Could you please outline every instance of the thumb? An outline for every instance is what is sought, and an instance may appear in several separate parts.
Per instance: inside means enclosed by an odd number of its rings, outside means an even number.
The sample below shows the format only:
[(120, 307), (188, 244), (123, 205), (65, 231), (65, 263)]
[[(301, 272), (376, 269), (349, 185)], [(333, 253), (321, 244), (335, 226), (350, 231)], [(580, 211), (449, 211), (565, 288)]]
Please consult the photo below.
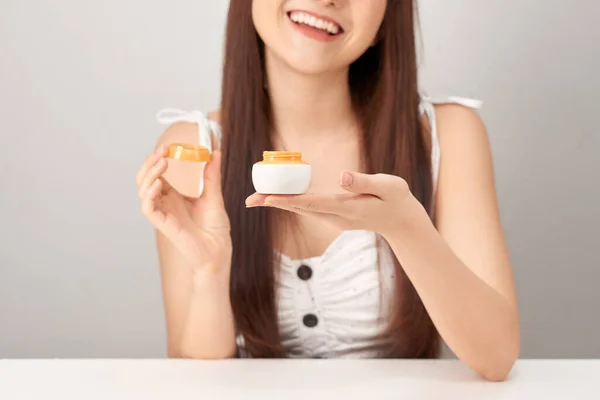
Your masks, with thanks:
[(340, 181), (340, 186), (347, 191), (352, 193), (373, 195), (381, 198), (385, 194), (386, 188), (386, 184), (384, 176), (377, 174), (376, 175), (360, 173), (356, 172), (344, 171), (341, 176)]
[(211, 160), (207, 164), (204, 173), (204, 194), (211, 197), (214, 196), (222, 197), (222, 185), (221, 181), (222, 177), (221, 172), (221, 166), (222, 154), (220, 150), (216, 150), (212, 153)]

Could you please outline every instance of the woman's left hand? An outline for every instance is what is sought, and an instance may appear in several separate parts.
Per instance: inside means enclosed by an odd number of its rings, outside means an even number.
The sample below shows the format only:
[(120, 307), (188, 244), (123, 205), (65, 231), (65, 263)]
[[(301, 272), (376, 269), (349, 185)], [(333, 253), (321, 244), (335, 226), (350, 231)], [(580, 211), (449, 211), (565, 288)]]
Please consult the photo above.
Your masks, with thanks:
[(365, 174), (353, 172), (343, 172), (340, 181), (340, 186), (348, 193), (332, 194), (272, 195), (252, 194), (246, 201), (247, 207), (270, 206), (305, 216), (313, 216), (331, 223), (344, 230), (366, 230), (376, 232), (386, 237), (401, 229), (417, 215), (422, 214), (425, 210), (412, 194), (406, 181), (398, 176), (383, 174)]

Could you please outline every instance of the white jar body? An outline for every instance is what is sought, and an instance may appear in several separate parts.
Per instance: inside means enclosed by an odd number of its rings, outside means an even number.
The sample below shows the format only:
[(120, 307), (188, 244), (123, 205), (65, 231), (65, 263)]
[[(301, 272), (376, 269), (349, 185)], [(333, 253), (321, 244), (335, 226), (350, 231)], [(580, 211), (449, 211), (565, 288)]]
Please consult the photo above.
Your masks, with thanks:
[(253, 165), (252, 174), (253, 185), (257, 193), (264, 194), (302, 194), (307, 192), (311, 182), (312, 174), (312, 170), (310, 164), (276, 163), (258, 163)]

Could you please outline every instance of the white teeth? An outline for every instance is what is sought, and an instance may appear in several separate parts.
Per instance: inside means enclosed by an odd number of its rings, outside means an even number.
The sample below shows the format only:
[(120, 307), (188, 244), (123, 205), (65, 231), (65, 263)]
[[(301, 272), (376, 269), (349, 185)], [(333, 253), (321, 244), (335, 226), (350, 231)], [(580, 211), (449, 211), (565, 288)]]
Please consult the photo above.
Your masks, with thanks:
[(334, 35), (338, 34), (340, 32), (340, 28), (337, 24), (317, 18), (313, 16), (303, 12), (293, 12), (289, 15), (291, 20), (296, 23), (308, 25), (316, 28), (322, 30), (326, 31)]

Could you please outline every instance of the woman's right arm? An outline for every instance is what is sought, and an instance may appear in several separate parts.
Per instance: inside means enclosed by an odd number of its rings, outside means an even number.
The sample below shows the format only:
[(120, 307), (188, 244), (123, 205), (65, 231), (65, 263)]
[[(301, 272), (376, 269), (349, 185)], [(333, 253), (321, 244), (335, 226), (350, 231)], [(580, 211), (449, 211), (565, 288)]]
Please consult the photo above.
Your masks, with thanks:
[(221, 191), (220, 154), (216, 152), (204, 172), (205, 185), (202, 197), (198, 198), (198, 188), (202, 173), (198, 164), (169, 160), (165, 158), (164, 146), (174, 142), (197, 143), (197, 125), (187, 123), (177, 123), (170, 127), (159, 140), (154, 161), (151, 155), (137, 177), (143, 212), (156, 228), (158, 254), (161, 270), (162, 287), (166, 319), (169, 357), (182, 358), (215, 359), (234, 357), (236, 353), (235, 326), (229, 295), (229, 284), (231, 253), (228, 218), (224, 208)]
[(235, 327), (229, 295), (229, 274), (222, 274), (204, 273), (194, 270), (194, 266), (187, 261), (163, 234), (157, 231), (157, 242), (161, 271), (163, 295), (166, 319), (168, 347), (168, 356), (174, 358), (220, 359), (234, 357), (236, 353), (235, 336)]

